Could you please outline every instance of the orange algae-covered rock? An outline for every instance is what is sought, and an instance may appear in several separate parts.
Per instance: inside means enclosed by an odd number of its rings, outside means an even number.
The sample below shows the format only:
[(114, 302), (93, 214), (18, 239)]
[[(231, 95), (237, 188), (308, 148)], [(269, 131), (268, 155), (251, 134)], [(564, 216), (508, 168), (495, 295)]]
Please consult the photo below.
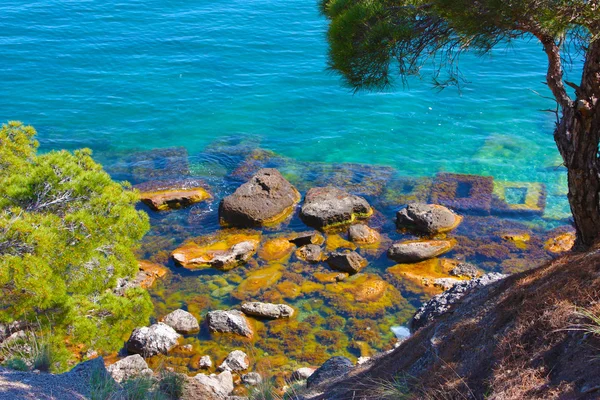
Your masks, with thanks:
[(186, 243), (172, 252), (171, 256), (178, 264), (188, 269), (198, 269), (212, 267), (224, 270), (228, 270), (233, 268), (248, 261), (255, 253), (260, 241), (260, 234), (256, 233), (237, 233), (229, 234), (225, 231), (218, 234), (202, 238)]
[(136, 282), (139, 282), (140, 287), (147, 289), (151, 287), (154, 283), (156, 279), (164, 277), (168, 273), (168, 268), (148, 261), (143, 260), (138, 262), (139, 271), (136, 277)]
[(182, 180), (164, 180), (146, 182), (135, 186), (135, 189), (139, 190), (141, 201), (156, 211), (163, 211), (171, 209), (176, 209), (184, 207), (213, 198), (206, 188), (206, 184), (200, 180), (192, 179), (184, 179)]
[(343, 238), (338, 234), (327, 235), (326, 244), (326, 250), (332, 252), (330, 251), (335, 251), (339, 249), (345, 249), (356, 250), (357, 246), (353, 243)]
[(348, 277), (349, 273), (339, 272), (317, 272), (313, 274), (314, 278), (321, 283), (332, 283), (339, 282), (344, 280)]
[(358, 244), (373, 244), (377, 243), (381, 240), (381, 236), (378, 231), (375, 230), (364, 224), (357, 224), (351, 226), (348, 231), (348, 234), (351, 241)]
[(414, 292), (424, 292), (432, 294), (442, 292), (441, 285), (436, 285), (436, 281), (440, 279), (457, 279), (457, 277), (449, 275), (447, 268), (452, 264), (443, 263), (440, 259), (432, 259), (412, 264), (398, 264), (387, 269), (386, 272), (397, 282), (401, 285)]
[(549, 251), (553, 253), (560, 253), (570, 251), (575, 244), (576, 236), (574, 232), (567, 232), (554, 237), (546, 241), (544, 248)]
[(269, 289), (281, 279), (284, 268), (282, 265), (275, 265), (251, 272), (239, 285), (232, 294), (235, 298), (242, 299), (253, 296), (264, 290)]
[(288, 281), (284, 281), (286, 282), (279, 283), (276, 288), (284, 298), (290, 299), (294, 299), (302, 295), (301, 287), (295, 283)]
[(274, 238), (276, 239), (271, 239), (263, 243), (258, 253), (259, 257), (267, 261), (281, 260), (291, 255), (291, 254), (295, 248), (295, 245), (285, 238)]

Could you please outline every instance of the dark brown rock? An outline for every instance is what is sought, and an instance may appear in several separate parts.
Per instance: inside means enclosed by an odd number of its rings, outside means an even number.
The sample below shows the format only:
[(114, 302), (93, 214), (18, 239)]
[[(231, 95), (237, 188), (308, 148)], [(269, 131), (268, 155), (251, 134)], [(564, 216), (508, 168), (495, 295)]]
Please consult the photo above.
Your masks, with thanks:
[(318, 187), (310, 189), (306, 195), (304, 203), (301, 210), (301, 217), (306, 224), (313, 227), (321, 229), (343, 224), (351, 223), (361, 218), (365, 218), (371, 215), (373, 211), (369, 204), (364, 198), (350, 194), (344, 191), (334, 187)]
[(358, 272), (368, 264), (367, 260), (366, 260), (356, 252), (334, 252), (328, 257), (327, 262), (331, 268), (339, 271), (346, 272), (353, 274)]

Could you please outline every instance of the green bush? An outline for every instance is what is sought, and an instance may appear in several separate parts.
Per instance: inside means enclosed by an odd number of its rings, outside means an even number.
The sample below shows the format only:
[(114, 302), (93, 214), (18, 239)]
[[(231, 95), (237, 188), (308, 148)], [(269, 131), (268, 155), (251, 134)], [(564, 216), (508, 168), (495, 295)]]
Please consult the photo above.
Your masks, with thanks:
[(181, 374), (169, 371), (161, 371), (159, 379), (158, 387), (158, 391), (164, 395), (167, 399), (172, 400), (177, 400), (183, 396), (185, 381), (185, 377)]
[[(126, 185), (114, 182), (92, 158), (90, 150), (63, 151), (38, 154), (34, 128), (15, 122), (10, 122), (0, 127), (0, 322), (19, 320), (41, 321), (43, 331), (51, 329), (54, 335), (75, 344), (111, 351), (117, 350), (128, 333), (137, 326), (146, 324), (152, 310), (150, 298), (146, 291), (141, 289), (129, 289), (121, 296), (110, 290), (116, 286), (118, 279), (132, 277), (138, 267), (133, 251), (149, 228), (148, 216), (134, 208), (139, 196)], [(65, 340), (53, 340), (51, 351), (64, 355)], [(64, 369), (67, 365), (61, 364), (57, 369)]]
[(23, 359), (16, 357), (10, 359), (6, 361), (3, 365), (7, 368), (19, 371), (28, 371), (29, 369), (28, 365), (26, 363)]

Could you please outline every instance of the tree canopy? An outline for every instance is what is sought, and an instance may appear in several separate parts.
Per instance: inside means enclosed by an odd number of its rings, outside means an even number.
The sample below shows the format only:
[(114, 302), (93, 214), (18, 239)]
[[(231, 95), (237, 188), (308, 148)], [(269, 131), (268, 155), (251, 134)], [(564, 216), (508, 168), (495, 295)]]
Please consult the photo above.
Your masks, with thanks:
[(105, 350), (115, 350), (121, 346), (123, 337), (135, 327), (147, 323), (152, 307), (147, 291), (139, 289), (129, 289), (121, 296), (114, 291), (118, 279), (131, 277), (139, 268), (133, 251), (149, 227), (148, 216), (134, 208), (139, 196), (127, 187), (113, 181), (93, 159), (89, 150), (63, 151), (38, 154), (34, 128), (16, 122), (9, 122), (0, 128), (0, 322), (23, 320), (34, 321), (54, 331), (54, 336), (66, 336), (71, 344)]

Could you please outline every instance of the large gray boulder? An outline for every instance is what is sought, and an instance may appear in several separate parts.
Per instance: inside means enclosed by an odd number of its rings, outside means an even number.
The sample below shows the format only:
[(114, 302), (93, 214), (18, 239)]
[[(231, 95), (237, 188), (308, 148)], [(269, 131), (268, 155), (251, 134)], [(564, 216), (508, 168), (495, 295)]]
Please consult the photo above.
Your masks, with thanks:
[(460, 281), (453, 286), (448, 290), (440, 294), (433, 297), (418, 310), (412, 319), (411, 328), (416, 330), (424, 326), (431, 321), (448, 311), (450, 307), (464, 297), (470, 291), (490, 284), (500, 280), (508, 276), (498, 273), (489, 273), (479, 278), (465, 281)]
[(357, 253), (352, 251), (353, 252), (334, 252), (329, 255), (327, 262), (331, 268), (339, 271), (346, 272), (352, 274), (357, 273), (368, 264), (367, 260)]
[(329, 359), (319, 368), (307, 378), (307, 387), (311, 387), (316, 386), (329, 380), (341, 377), (350, 371), (354, 366), (348, 358), (340, 356), (336, 356)]
[(407, 228), (430, 234), (437, 234), (451, 231), (459, 225), (463, 218), (442, 205), (413, 203), (408, 205), (397, 213), (397, 219), (396, 223), (399, 228)]
[(145, 360), (138, 353), (124, 358), (107, 367), (107, 370), (116, 382), (121, 382), (130, 379), (142, 376), (149, 377), (153, 375), (153, 371), (148, 366)]
[(200, 328), (198, 321), (192, 314), (182, 309), (178, 309), (168, 314), (163, 318), (162, 322), (168, 325), (174, 329), (179, 333), (185, 334), (189, 334), (194, 332), (198, 332)]
[(149, 327), (143, 327), (134, 329), (126, 345), (127, 350), (131, 353), (140, 354), (145, 357), (153, 356), (161, 353), (165, 354), (178, 344), (178, 340), (180, 336), (172, 327), (160, 322)]
[(208, 327), (211, 332), (227, 333), (231, 333), (247, 337), (253, 337), (253, 331), (248, 321), (242, 312), (235, 310), (226, 311), (222, 310), (214, 311), (208, 312), (207, 317), (207, 321)]
[(217, 375), (213, 374), (210, 375), (202, 374), (195, 375), (194, 378), (204, 389), (210, 393), (214, 394), (217, 398), (225, 399), (233, 392), (234, 388), (233, 376), (230, 371), (224, 371)]
[(238, 227), (253, 227), (273, 223), (283, 219), (292, 212), (295, 204), (299, 202), (301, 197), (298, 191), (275, 169), (261, 169), (247, 182), (242, 185), (231, 195), (224, 198), (220, 203), (219, 214), (222, 223)]
[(397, 242), (392, 245), (388, 251), (388, 257), (393, 260), (400, 263), (410, 263), (422, 261), (436, 257), (448, 252), (454, 247), (456, 243), (455, 240), (412, 240), (408, 241)]
[(230, 352), (226, 358), (221, 364), (218, 368), (219, 371), (225, 371), (238, 372), (243, 371), (249, 368), (249, 358), (246, 353), (240, 350), (235, 350)]
[(257, 302), (248, 302), (242, 304), (241, 308), (243, 312), (247, 315), (255, 316), (265, 318), (275, 319), (282, 318), (287, 318), (291, 317), (294, 313), (294, 309), (288, 305), (284, 304), (277, 304)]
[(304, 203), (301, 210), (301, 217), (306, 224), (313, 227), (321, 229), (332, 226), (354, 222), (356, 219), (365, 218), (371, 215), (373, 211), (367, 201), (363, 198), (334, 187), (316, 187), (309, 190), (306, 195)]

